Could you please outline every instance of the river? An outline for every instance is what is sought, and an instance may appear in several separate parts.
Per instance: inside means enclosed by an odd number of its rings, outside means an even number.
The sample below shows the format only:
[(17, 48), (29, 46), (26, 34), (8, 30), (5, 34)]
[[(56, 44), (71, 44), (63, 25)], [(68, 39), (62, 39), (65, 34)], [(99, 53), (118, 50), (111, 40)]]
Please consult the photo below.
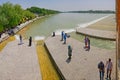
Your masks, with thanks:
[(61, 14), (57, 14), (49, 16), (43, 18), (38, 20), (30, 25), (29, 26), (30, 28), (25, 32), (27, 33), (25, 33), (27, 37), (32, 36), (32, 37), (39, 36), (43, 36), (47, 37), (48, 36), (54, 31), (69, 30), (71, 30), (77, 27), (78, 27), (78, 25), (91, 22), (92, 21), (108, 15), (109, 14), (97, 14), (81, 13), (59, 13)]
[[(29, 24), (29, 28), (25, 31), (25, 35), (27, 39), (30, 35), (31, 36), (35, 39), (36, 37), (36, 39), (41, 38), (46, 38), (52, 34), (52, 32), (56, 32), (56, 34), (60, 34), (63, 29), (66, 32), (70, 32), (75, 31), (76, 26), (77, 27), (80, 27), (80, 25), (86, 25), (90, 23), (91, 24), (93, 22), (98, 21), (98, 20), (107, 16), (111, 14), (98, 14), (82, 13), (59, 13), (61, 14), (57, 14), (44, 17), (36, 21), (31, 24)], [(115, 49), (115, 42), (113, 41), (103, 40), (99, 39), (91, 38), (91, 45), (97, 47), (108, 49)], [(84, 36), (83, 35), (79, 35), (74, 32), (71, 35), (72, 37), (77, 39), (81, 41), (82, 43), (84, 38)]]

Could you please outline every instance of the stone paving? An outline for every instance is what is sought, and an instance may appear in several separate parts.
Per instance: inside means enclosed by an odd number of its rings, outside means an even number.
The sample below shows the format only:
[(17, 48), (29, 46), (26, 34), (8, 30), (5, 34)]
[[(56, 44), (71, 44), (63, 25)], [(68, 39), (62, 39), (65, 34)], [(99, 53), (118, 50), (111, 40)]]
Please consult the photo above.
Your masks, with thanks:
[(28, 47), (28, 41), (24, 41), (24, 44), (20, 45), (18, 45), (19, 41), (15, 40), (15, 41), (8, 43), (6, 47), (0, 52), (0, 80), (42, 80), (41, 74), (39, 66), (38, 59), (36, 52), (36, 48), (34, 44), (30, 47)]
[[(60, 36), (57, 36), (53, 37), (49, 37), (45, 40), (45, 44), (51, 55), (58, 67), (66, 79), (67, 80), (99, 80), (99, 72), (97, 66), (100, 61), (103, 61), (105, 64), (109, 57), (110, 58), (111, 58), (113, 63), (112, 80), (117, 80), (115, 79), (116, 75), (116, 51), (114, 50), (110, 50), (102, 49), (95, 47), (91, 46), (91, 47), (90, 51), (85, 51), (83, 47), (84, 47), (84, 43), (82, 43), (74, 39), (70, 38), (67, 39), (67, 43), (65, 44), (64, 45), (62, 41), (60, 41), (61, 37)], [(72, 45), (73, 50), (72, 59), (70, 60), (68, 60), (68, 56), (67, 47), (69, 44)], [(105, 73), (105, 78), (106, 76), (106, 71)]]
[(76, 31), (78, 33), (88, 35), (94, 37), (106, 39), (111, 40), (116, 40), (116, 32), (112, 31), (99, 30), (87, 28), (77, 28)]

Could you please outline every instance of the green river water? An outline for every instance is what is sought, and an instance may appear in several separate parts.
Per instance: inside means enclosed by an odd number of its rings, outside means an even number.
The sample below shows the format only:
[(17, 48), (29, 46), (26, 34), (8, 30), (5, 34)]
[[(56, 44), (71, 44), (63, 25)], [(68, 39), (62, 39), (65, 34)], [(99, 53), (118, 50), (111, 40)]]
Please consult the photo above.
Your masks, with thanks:
[[(84, 24), (88, 23), (92, 21), (108, 15), (109, 14), (97, 14), (81, 13), (59, 13), (61, 14), (57, 14), (44, 17), (34, 22), (29, 25), (29, 29), (25, 32), (26, 37), (28, 38), (30, 36), (34, 37), (34, 38), (38, 36), (41, 37), (41, 36), (46, 38), (51, 35), (52, 32), (54, 31), (59, 34), (60, 34), (62, 30), (66, 30), (66, 32), (73, 32), (69, 34), (72, 36), (70, 37), (72, 37), (82, 42), (83, 42), (84, 38), (84, 36), (79, 34), (75, 34), (77, 33), (71, 31), (74, 31), (77, 26), (78, 28), (78, 25)], [(91, 45), (96, 47), (108, 49), (115, 49), (115, 41), (104, 40), (92, 38), (90, 38), (91, 41)]]

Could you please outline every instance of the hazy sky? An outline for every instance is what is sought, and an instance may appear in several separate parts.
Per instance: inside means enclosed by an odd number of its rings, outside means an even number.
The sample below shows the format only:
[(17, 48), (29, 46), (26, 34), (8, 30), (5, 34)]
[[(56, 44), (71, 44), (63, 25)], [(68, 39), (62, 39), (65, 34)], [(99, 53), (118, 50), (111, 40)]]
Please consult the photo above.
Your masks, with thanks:
[(61, 11), (65, 11), (80, 10), (115, 10), (115, 0), (0, 0), (0, 5), (2, 5), (4, 3), (9, 1), (11, 3), (15, 4), (19, 4), (25, 9), (32, 6), (35, 6), (48, 9), (52, 9)]

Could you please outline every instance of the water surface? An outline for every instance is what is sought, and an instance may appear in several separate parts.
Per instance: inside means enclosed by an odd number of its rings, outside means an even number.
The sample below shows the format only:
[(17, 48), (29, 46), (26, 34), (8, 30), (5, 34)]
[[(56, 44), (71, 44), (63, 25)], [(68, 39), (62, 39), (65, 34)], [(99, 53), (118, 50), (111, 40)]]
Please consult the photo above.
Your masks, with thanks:
[(36, 21), (30, 25), (29, 26), (30, 28), (25, 32), (27, 33), (25, 33), (27, 37), (31, 36), (35, 37), (36, 36), (46, 36), (46, 37), (50, 35), (52, 35), (50, 34), (54, 31), (58, 31), (62, 29), (64, 30), (65, 29), (73, 29), (77, 27), (78, 27), (79, 24), (82, 24), (87, 23), (100, 18), (104, 16), (106, 16), (109, 14), (97, 14), (81, 13), (62, 13), (58, 14), (45, 17)]

